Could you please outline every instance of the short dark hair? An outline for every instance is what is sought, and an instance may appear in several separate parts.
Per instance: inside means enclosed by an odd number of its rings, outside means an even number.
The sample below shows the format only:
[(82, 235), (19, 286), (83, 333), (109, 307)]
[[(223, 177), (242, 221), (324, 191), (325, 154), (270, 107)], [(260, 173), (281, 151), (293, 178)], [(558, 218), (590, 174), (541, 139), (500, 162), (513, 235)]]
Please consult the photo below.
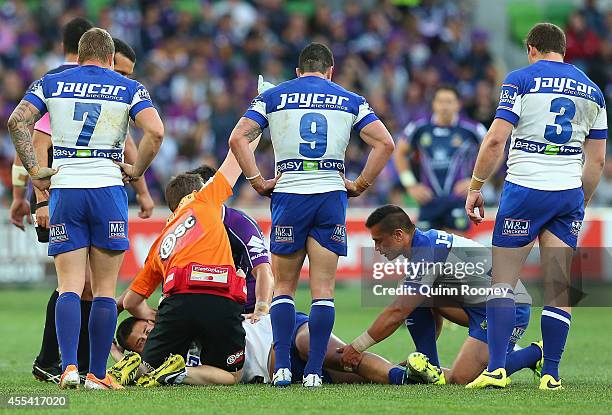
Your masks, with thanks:
[(77, 54), (78, 50), (79, 40), (85, 32), (94, 27), (92, 23), (88, 19), (81, 17), (76, 17), (68, 22), (62, 29), (62, 42), (65, 53)]
[(185, 173), (190, 174), (199, 175), (204, 183), (205, 183), (216, 174), (217, 170), (214, 168), (207, 165), (203, 165), (199, 167), (188, 171)]
[(126, 43), (120, 39), (118, 38), (113, 37), (113, 41), (115, 49), (115, 53), (120, 53), (130, 60), (131, 62), (135, 63), (136, 61), (136, 54), (134, 50)]
[(440, 91), (448, 91), (453, 92), (457, 99), (461, 98), (460, 97), (457, 88), (449, 84), (443, 84), (441, 85), (440, 85), (435, 88), (433, 96), (435, 97)]
[(539, 23), (530, 30), (526, 38), (525, 42), (527, 46), (531, 46), (538, 50), (542, 54), (551, 52), (558, 53), (564, 56), (566, 51), (566, 37), (562, 29), (556, 25), (551, 23)]
[(366, 228), (371, 228), (377, 224), (381, 224), (381, 230), (386, 233), (389, 233), (396, 229), (401, 229), (405, 231), (412, 231), (415, 227), (407, 213), (400, 207), (396, 205), (392, 205), (385, 205), (374, 210), (368, 217), (365, 224)]
[(304, 47), (300, 53), (298, 63), (298, 68), (301, 73), (310, 72), (314, 72), (325, 73), (328, 69), (334, 65), (334, 60), (332, 52), (325, 44), (313, 42)]
[(194, 191), (200, 190), (204, 184), (200, 175), (194, 174), (180, 174), (171, 180), (166, 187), (165, 194), (166, 202), (171, 211), (175, 211), (183, 197), (184, 197), (190, 194)]
[(118, 327), (116, 333), (116, 339), (119, 344), (123, 349), (130, 350), (127, 345), (127, 341), (134, 328), (134, 325), (141, 320), (135, 317), (131, 316), (121, 322)]

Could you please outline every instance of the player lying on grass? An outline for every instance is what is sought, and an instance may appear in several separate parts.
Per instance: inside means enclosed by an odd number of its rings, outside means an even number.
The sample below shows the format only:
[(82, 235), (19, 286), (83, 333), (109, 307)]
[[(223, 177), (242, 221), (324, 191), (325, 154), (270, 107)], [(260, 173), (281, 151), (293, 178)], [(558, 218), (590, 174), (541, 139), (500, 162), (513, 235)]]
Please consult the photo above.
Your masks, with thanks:
[[(343, 366), (355, 368), (359, 366), (363, 351), (388, 337), (406, 321), (419, 353), (410, 355), (408, 366), (425, 381), (435, 383), (454, 383), (465, 384), (476, 378), (485, 367), (488, 359), (487, 348), (485, 295), (459, 295), (440, 299), (451, 300), (461, 306), (453, 312), (463, 311), (468, 321), (468, 336), (451, 369), (442, 371), (437, 355), (435, 325), (431, 309), (420, 305), (427, 299), (422, 288), (443, 287), (460, 289), (461, 285), (477, 288), (490, 287), (490, 253), (482, 246), (474, 241), (438, 230), (423, 232), (416, 228), (406, 213), (399, 206), (387, 205), (375, 210), (366, 221), (377, 251), (391, 261), (403, 256), (413, 264), (421, 263), (428, 264), (443, 263), (451, 267), (457, 264), (474, 263), (474, 269), (483, 272), (474, 272), (459, 278), (455, 274), (445, 275), (440, 273), (441, 267), (432, 267), (421, 273), (407, 275), (403, 286), (415, 288), (414, 295), (399, 295), (378, 317), (369, 329), (341, 350)], [(517, 300), (516, 314), (513, 334), (507, 351), (508, 355), (506, 370), (511, 373), (526, 367), (535, 369), (542, 356), (541, 346), (535, 344), (513, 353), (514, 346), (522, 336), (529, 323), (531, 299), (520, 280), (514, 290)]]
[[(361, 363), (354, 373), (346, 370), (340, 362), (340, 355), (335, 351), (347, 344), (332, 333), (324, 360), (323, 381), (327, 383), (362, 383), (403, 384), (405, 377), (405, 368), (395, 366), (380, 356), (368, 352), (364, 353)], [(254, 324), (247, 318), (242, 324), (246, 334), (246, 343), (241, 383), (270, 383), (275, 362), (273, 346), (271, 318), (267, 314)], [(112, 354), (113, 359), (118, 362), (107, 371), (123, 385), (131, 384), (137, 376), (137, 369), (141, 361), (139, 354), (144, 348), (149, 334), (154, 326), (155, 322), (130, 317), (122, 322), (117, 329), (117, 339), (120, 347), (127, 351), (125, 357), (119, 348), (115, 347)], [(210, 384), (205, 368), (200, 365), (200, 348), (193, 344), (185, 361), (182, 356), (172, 356), (166, 360), (165, 364), (148, 376), (147, 386), (186, 384), (193, 385), (205, 385)], [(310, 336), (308, 324), (308, 315), (296, 311), (296, 328), (291, 341), (292, 379), (300, 383), (308, 356)]]

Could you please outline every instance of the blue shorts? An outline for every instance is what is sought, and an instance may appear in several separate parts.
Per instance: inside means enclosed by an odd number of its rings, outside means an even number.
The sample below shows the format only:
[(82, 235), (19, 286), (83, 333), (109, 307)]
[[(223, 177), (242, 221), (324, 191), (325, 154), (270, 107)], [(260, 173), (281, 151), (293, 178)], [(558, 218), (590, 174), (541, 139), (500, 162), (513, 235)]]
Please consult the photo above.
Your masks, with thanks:
[(48, 256), (53, 256), (85, 247), (93, 246), (104, 249), (121, 251), (129, 249), (128, 230), (128, 209), (127, 194), (123, 186), (113, 186), (92, 189), (66, 188), (51, 189), (49, 202), (50, 222), (50, 233), (48, 251)]
[(271, 197), (271, 215), (272, 219), (271, 242), (271, 252), (275, 254), (290, 254), (304, 248), (308, 236), (312, 237), (322, 246), (340, 256), (347, 256), (346, 223), (347, 194), (344, 190), (318, 194), (303, 194), (273, 193)]
[[(300, 312), (296, 312), (296, 317), (295, 315), (296, 322), (294, 331), (292, 335), (292, 339), (290, 353), (291, 362), (292, 382), (295, 383), (301, 383), (304, 375), (304, 370), (307, 362), (301, 358), (295, 342), (299, 328), (309, 322), (309, 317), (307, 314)], [(333, 383), (330, 374), (323, 369), (323, 383)]]
[(557, 191), (534, 190), (505, 181), (496, 218), (492, 244), (498, 247), (522, 247), (527, 245), (531, 242), (545, 229), (551, 232), (569, 246), (576, 249), (578, 236), (584, 216), (584, 196), (582, 188)]
[[(486, 306), (475, 306), (473, 307), (463, 307), (469, 318), (469, 325), (468, 332), (469, 336), (485, 343), (487, 343), (487, 334), (486, 330), (487, 326), (486, 313)], [(514, 346), (522, 337), (529, 324), (530, 318), (530, 305), (524, 304), (520, 304), (516, 306), (516, 319), (515, 326), (511, 335), (508, 347), (508, 354), (514, 349)]]
[(426, 229), (447, 229), (459, 231), (466, 231), (469, 227), (469, 219), (465, 211), (465, 198), (456, 197), (452, 196), (435, 197), (428, 203), (420, 207), (418, 218), (418, 227)]

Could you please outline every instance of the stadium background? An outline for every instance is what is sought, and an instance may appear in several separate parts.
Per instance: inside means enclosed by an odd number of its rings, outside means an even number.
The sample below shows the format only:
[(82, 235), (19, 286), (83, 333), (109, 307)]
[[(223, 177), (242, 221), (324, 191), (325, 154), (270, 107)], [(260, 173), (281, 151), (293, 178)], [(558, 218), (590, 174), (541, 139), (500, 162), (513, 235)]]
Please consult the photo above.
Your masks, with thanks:
[[(165, 121), (166, 135), (162, 149), (145, 177), (157, 206), (153, 219), (142, 221), (131, 213), (130, 225), (132, 248), (121, 271), (124, 279), (134, 276), (167, 213), (163, 199), (163, 188), (171, 176), (204, 163), (217, 166), (228, 150), (227, 139), (231, 130), (256, 93), (256, 75), (261, 74), (274, 84), (293, 77), (299, 50), (310, 40), (324, 41), (332, 47), (336, 60), (334, 81), (365, 96), (395, 137), (408, 122), (428, 113), (433, 90), (440, 83), (454, 84), (461, 94), (463, 114), (489, 126), (494, 116), (501, 80), (508, 71), (527, 64), (522, 41), (528, 29), (538, 21), (551, 21), (566, 29), (568, 40), (567, 60), (583, 69), (604, 90), (609, 105), (612, 98), (612, 0), (499, 0), (393, 0), (381, 1), (183, 0), (0, 0), (0, 123), (5, 127), (7, 119), (30, 83), (63, 61), (60, 34), (61, 25), (76, 15), (84, 15), (134, 47), (138, 55), (134, 77), (148, 88)], [(6, 223), (11, 196), (10, 167), (15, 154), (6, 127), (1, 129), (0, 139), (0, 283), (54, 282), (54, 271), (44, 246), (35, 243), (35, 234), (31, 227), (24, 233)], [(371, 208), (387, 202), (403, 205), (414, 211), (415, 203), (404, 193), (391, 162), (371, 189), (361, 197), (350, 201), (348, 230), (351, 252), (341, 263), (339, 279), (359, 277), (360, 247), (372, 245), (362, 223)], [(583, 246), (612, 247), (612, 164), (610, 158), (581, 236)], [(244, 180), (238, 184), (231, 205), (244, 209), (259, 220), (266, 235), (269, 228), (268, 200), (259, 197)], [(348, 177), (355, 177), (365, 162), (363, 142), (354, 136), (346, 152)], [(273, 173), (273, 154), (268, 140), (263, 139), (257, 154), (263, 174), (269, 178)], [(486, 190), (486, 202), (495, 205), (504, 174), (503, 166)], [(484, 242), (489, 242), (491, 223), (472, 229), (472, 236)], [(612, 278), (612, 268), (602, 261), (600, 278)]]

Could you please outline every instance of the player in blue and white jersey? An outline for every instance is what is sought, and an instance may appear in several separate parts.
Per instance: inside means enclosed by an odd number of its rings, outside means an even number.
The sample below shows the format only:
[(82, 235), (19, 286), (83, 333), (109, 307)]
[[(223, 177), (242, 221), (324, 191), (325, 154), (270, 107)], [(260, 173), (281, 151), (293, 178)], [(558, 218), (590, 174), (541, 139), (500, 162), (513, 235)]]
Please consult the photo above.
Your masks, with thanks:
[[(526, 41), (529, 66), (510, 73), (503, 83), (496, 117), (483, 142), (474, 170), (465, 209), (474, 223), (482, 222), (484, 202), (479, 188), (491, 175), (498, 160), (502, 157), (507, 138), (511, 135), (508, 170), (497, 214), (493, 237), (493, 285), (503, 288), (513, 287), (536, 238), (539, 239), (541, 264), (545, 285), (545, 305), (541, 319), (544, 359), (540, 389), (562, 389), (558, 368), (569, 330), (571, 317), (569, 276), (571, 260), (584, 216), (584, 209), (594, 193), (604, 166), (607, 131), (606, 109), (602, 91), (581, 71), (572, 65), (563, 62), (566, 46), (565, 34), (558, 26), (543, 22), (531, 28)], [(511, 291), (508, 296), (490, 297), (487, 301), (489, 366), (469, 387), (506, 387), (505, 352), (512, 329), (515, 299)]]
[[(18, 154), (36, 187), (45, 192), (50, 186), (50, 232), (49, 255), (54, 256), (58, 278), (59, 295), (56, 306), (56, 325), (64, 372), (60, 381), (60, 388), (78, 387), (79, 381), (76, 355), (80, 323), (80, 294), (83, 290), (87, 263), (91, 265), (93, 299), (89, 325), (90, 343), (90, 365), (85, 388), (112, 389), (116, 387), (106, 375), (105, 367), (116, 323), (115, 284), (124, 253), (129, 247), (127, 236), (127, 198), (122, 182), (140, 178), (157, 153), (163, 137), (163, 126), (145, 88), (137, 82), (113, 72), (114, 45), (111, 36), (103, 29), (93, 28), (86, 32), (79, 41), (78, 56), (79, 67), (46, 76), (32, 86), (9, 119), (9, 130)], [(28, 127), (47, 112), (50, 116), (53, 146), (53, 168), (39, 167)], [(129, 116), (145, 131), (134, 166), (122, 165), (123, 151)]]
[[(392, 303), (382, 311), (370, 327), (343, 349), (342, 361), (346, 367), (358, 367), (364, 350), (385, 339), (398, 329), (405, 321), (418, 352), (409, 356), (407, 363), (409, 370), (428, 383), (455, 383), (464, 384), (474, 380), (486, 365), (487, 345), (487, 333), (486, 296), (481, 293), (467, 290), (491, 290), (491, 252), (475, 241), (439, 230), (422, 231), (415, 226), (407, 215), (399, 206), (387, 205), (379, 208), (370, 214), (365, 224), (375, 244), (375, 249), (391, 262), (402, 256), (406, 261), (406, 278), (402, 285), (413, 290), (398, 294)], [(536, 343), (514, 353), (513, 348), (525, 331), (529, 323), (531, 298), (519, 280), (514, 288), (517, 295), (516, 317), (513, 313), (513, 330), (510, 344), (505, 352), (510, 356), (507, 361), (509, 374), (527, 367), (534, 369), (542, 356), (541, 348)], [(448, 309), (443, 314), (452, 321), (468, 327), (468, 335), (451, 369), (441, 369), (436, 346), (436, 327), (430, 306)], [(402, 372), (396, 371), (388, 376), (402, 376)], [(435, 296), (435, 302), (429, 302)]]
[(452, 86), (441, 86), (436, 89), (432, 103), (432, 116), (415, 120), (409, 123), (402, 132), (396, 144), (394, 155), (394, 163), (401, 182), (405, 189), (420, 206), (417, 225), (423, 229), (437, 228), (456, 233), (466, 231), (469, 225), (469, 220), (464, 210), (464, 202), (470, 181), (470, 177), (482, 139), (487, 129), (481, 124), (460, 116), (460, 103), (457, 91)]
[[(232, 133), (229, 142), (245, 176), (261, 195), (271, 195), (272, 230), (271, 247), (275, 284), (275, 294), (270, 311), (274, 333), (274, 344), (276, 356), (274, 381), (275, 386), (288, 386), (291, 382), (290, 343), (295, 324), (295, 307), (293, 298), (304, 259), (309, 256), (311, 293), (313, 299), (310, 314), (310, 354), (304, 373), (303, 386), (321, 386), (322, 364), (334, 320), (334, 304), (333, 300), (336, 270), (339, 256), (345, 256), (347, 251), (345, 222), (347, 197), (358, 196), (374, 181), (389, 159), (394, 147), (390, 134), (364, 99), (332, 82), (333, 56), (328, 46), (312, 42), (300, 52), (296, 78), (264, 91), (255, 99)], [(253, 140), (269, 125), (275, 155), (277, 178), (269, 180), (262, 178), (248, 143)], [(345, 151), (353, 129), (372, 149), (363, 171), (354, 182), (343, 178)]]

